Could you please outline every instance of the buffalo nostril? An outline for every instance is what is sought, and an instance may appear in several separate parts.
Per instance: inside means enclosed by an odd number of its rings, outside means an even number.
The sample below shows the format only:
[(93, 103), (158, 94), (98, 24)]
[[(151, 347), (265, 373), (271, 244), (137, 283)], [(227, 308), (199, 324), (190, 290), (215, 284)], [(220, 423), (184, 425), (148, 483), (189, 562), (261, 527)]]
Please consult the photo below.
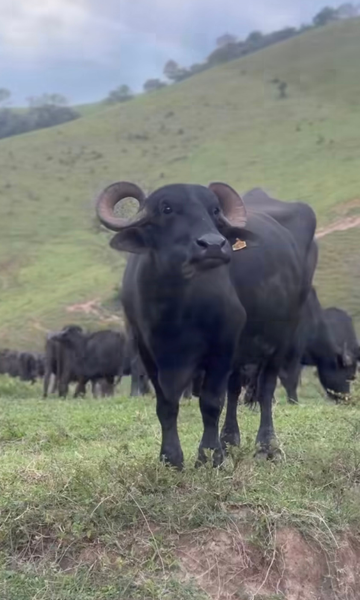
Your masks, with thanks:
[(196, 240), (197, 245), (201, 247), (203, 249), (207, 249), (211, 247), (214, 248), (222, 248), (224, 247), (226, 243), (226, 239), (222, 236), (218, 234), (207, 234), (202, 236)]
[(201, 238), (200, 238), (196, 240), (196, 242), (200, 247), (204, 249), (208, 248), (209, 244), (208, 243), (205, 239)]

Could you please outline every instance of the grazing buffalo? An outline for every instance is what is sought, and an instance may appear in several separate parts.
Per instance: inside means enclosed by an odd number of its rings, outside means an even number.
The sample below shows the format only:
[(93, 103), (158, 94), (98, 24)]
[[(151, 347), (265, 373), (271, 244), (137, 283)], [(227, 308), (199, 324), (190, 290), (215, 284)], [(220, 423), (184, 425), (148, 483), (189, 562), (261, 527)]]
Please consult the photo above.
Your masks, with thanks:
[[(260, 366), (259, 400), (261, 411), (260, 428), (257, 436), (258, 450), (261, 455), (272, 457), (275, 433), (272, 416), (272, 399), (279, 370), (297, 326), (303, 305), (309, 292), (317, 259), (317, 248), (313, 240), (316, 224), (315, 215), (310, 207), (301, 203), (286, 203), (272, 199), (261, 190), (254, 190), (241, 199), (234, 189), (223, 183), (210, 184), (209, 188), (198, 185), (170, 185), (159, 189), (146, 198), (139, 186), (124, 181), (107, 187), (99, 197), (97, 205), (98, 219), (108, 228), (117, 232), (109, 244), (115, 249), (130, 253), (123, 279), (122, 300), (126, 317), (133, 332), (144, 364), (156, 391), (158, 416), (162, 430), (161, 458), (180, 469), (183, 464), (183, 455), (177, 429), (177, 420), (180, 397), (198, 371), (203, 373), (200, 394), (200, 407), (204, 427), (198, 455), (198, 465), (206, 460), (206, 449), (212, 449), (214, 466), (222, 463), (226, 444), (239, 444), (240, 438), (236, 410), (241, 387), (241, 366), (254, 363)], [(131, 220), (114, 215), (114, 207), (121, 199), (134, 197), (139, 202), (139, 211)], [(228, 383), (228, 402), (225, 422), (220, 441), (218, 429), (224, 394)]]
[(290, 352), (286, 358), (279, 374), (280, 380), (286, 391), (289, 403), (298, 403), (297, 389), (301, 371), (303, 366), (312, 366), (316, 367), (319, 379), (329, 398), (337, 400), (350, 392), (350, 381), (355, 380), (358, 358), (359, 360), (359, 347), (351, 317), (343, 310), (336, 308), (329, 308), (324, 310), (321, 306), (314, 288), (312, 288), (304, 307), (301, 319)]
[[(360, 358), (359, 346), (351, 317), (343, 310), (336, 308), (329, 308), (324, 310), (321, 306), (314, 288), (312, 288), (303, 309), (301, 318), (289, 351), (279, 372), (279, 378), (286, 391), (288, 402), (294, 404), (298, 403), (297, 390), (303, 366), (311, 366), (316, 367), (320, 382), (330, 399), (338, 400), (350, 393), (350, 382), (356, 378), (357, 362)], [(258, 392), (257, 385), (259, 373), (255, 366), (248, 374), (248, 385), (245, 397), (245, 404), (252, 404), (255, 400)]]
[(304, 317), (300, 326), (300, 343), (303, 347), (300, 360), (296, 359), (285, 365), (280, 378), (287, 392), (289, 398), (297, 402), (296, 390), (301, 366), (316, 366), (319, 379), (329, 398), (337, 400), (350, 393), (350, 382), (356, 378), (357, 362), (359, 358), (359, 346), (351, 317), (344, 311), (335, 307), (323, 309), (318, 301), (315, 290), (312, 290), (305, 308)]
[(107, 383), (107, 387), (101, 386), (107, 395), (113, 395), (115, 379), (122, 377), (125, 351), (125, 333), (108, 330), (104, 330), (93, 333), (85, 333), (78, 327), (71, 326), (52, 336), (59, 344), (65, 358), (71, 357), (71, 370), (62, 370), (60, 377), (60, 385), (64, 387), (68, 386), (71, 375), (78, 383), (74, 396), (85, 395), (86, 385), (91, 380), (95, 391), (95, 384), (104, 379)]
[(318, 369), (319, 378), (322, 384), (327, 391), (330, 397), (335, 398), (339, 395), (349, 394), (350, 390), (350, 381), (355, 380), (357, 369), (357, 363), (360, 359), (360, 349), (352, 319), (345, 311), (335, 307), (331, 307), (324, 310), (324, 320), (326, 325), (331, 333), (337, 348), (338, 356), (337, 354), (339, 368), (333, 372), (328, 373), (323, 369)]
[(11, 375), (9, 376), (19, 378), (23, 381), (34, 383), (39, 378), (43, 376), (43, 357), (40, 355), (35, 353), (23, 351), (22, 352), (6, 349), (0, 351), (0, 373)]

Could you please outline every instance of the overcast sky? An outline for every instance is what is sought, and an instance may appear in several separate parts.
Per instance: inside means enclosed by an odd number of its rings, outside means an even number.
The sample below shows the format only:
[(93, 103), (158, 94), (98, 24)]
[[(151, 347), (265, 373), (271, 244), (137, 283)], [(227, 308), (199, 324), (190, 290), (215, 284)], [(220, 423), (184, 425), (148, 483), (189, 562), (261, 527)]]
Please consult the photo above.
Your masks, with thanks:
[(151, 77), (162, 77), (163, 64), (171, 57), (184, 66), (200, 61), (214, 48), (216, 38), (227, 31), (243, 38), (252, 30), (270, 31), (311, 21), (314, 14), (325, 5), (338, 6), (342, 1), (322, 0), (0, 0), (0, 87), (11, 89), (15, 104), (25, 103), (25, 98), (47, 92), (61, 92), (73, 102), (89, 102), (103, 98), (107, 92), (122, 83), (126, 83), (139, 92), (145, 80)]

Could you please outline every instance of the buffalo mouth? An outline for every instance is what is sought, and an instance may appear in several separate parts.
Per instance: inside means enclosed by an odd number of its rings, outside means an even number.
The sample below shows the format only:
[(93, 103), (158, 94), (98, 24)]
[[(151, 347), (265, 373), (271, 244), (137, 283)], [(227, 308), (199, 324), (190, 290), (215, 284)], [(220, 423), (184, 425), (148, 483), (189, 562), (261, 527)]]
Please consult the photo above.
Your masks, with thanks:
[(336, 391), (328, 389), (326, 391), (327, 397), (331, 400), (336, 402), (337, 403), (341, 403), (350, 393), (350, 389), (346, 391)]
[(230, 262), (230, 254), (222, 251), (208, 251), (194, 257), (190, 262), (193, 265), (199, 270), (205, 270), (215, 268)]

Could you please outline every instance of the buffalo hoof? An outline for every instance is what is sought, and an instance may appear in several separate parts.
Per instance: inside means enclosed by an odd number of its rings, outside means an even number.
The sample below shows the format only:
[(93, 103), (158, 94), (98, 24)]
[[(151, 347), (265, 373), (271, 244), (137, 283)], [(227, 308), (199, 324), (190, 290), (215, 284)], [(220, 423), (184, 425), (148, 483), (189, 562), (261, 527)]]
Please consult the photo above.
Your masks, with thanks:
[(299, 405), (299, 401), (291, 398), (288, 399), (288, 403), (289, 405), (293, 405), (298, 406)]
[(240, 435), (239, 431), (230, 432), (226, 432), (222, 431), (220, 436), (221, 444), (223, 450), (226, 454), (228, 451), (228, 447), (231, 446), (240, 446)]
[(167, 452), (168, 453), (162, 452), (160, 454), (160, 461), (164, 463), (166, 466), (173, 467), (177, 470), (181, 471), (184, 467), (184, 459), (182, 451), (181, 450), (177, 452), (171, 452), (173, 453)]
[(254, 456), (256, 460), (260, 461), (269, 460), (273, 462), (280, 462), (283, 460), (284, 456), (282, 451), (279, 447), (274, 444), (266, 446), (260, 446), (256, 448)]
[(212, 463), (214, 468), (221, 467), (224, 461), (225, 457), (224, 453), (221, 447), (213, 450), (206, 448), (199, 447), (198, 457), (195, 463), (195, 468), (199, 468), (207, 463), (212, 459)]

